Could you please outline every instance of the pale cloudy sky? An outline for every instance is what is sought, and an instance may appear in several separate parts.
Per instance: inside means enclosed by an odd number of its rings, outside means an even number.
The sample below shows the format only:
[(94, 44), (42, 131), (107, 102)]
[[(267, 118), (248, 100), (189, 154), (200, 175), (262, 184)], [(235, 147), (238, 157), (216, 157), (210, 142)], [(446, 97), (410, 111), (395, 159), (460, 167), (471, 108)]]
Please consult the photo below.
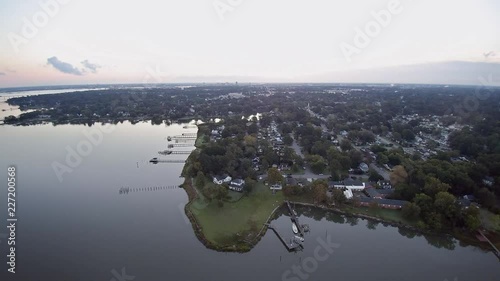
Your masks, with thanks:
[[(170, 0), (161, 1), (145, 0), (138, 1), (116, 0), (0, 0), (0, 87), (42, 85), (102, 83), (212, 82), (217, 81), (288, 82), (340, 82), (443, 83), (474, 84), (479, 76), (493, 75), (493, 80), (500, 81), (500, 18), (500, 2), (495, 0), (399, 0), (400, 5), (386, 22), (377, 23), (372, 13), (387, 10), (392, 0)], [(365, 30), (368, 25), (374, 33), (366, 44), (355, 44), (356, 29)], [(341, 47), (348, 45), (357, 50), (347, 59)], [(53, 3), (44, 8), (40, 3)], [(402, 65), (407, 71), (398, 71)], [(37, 30), (28, 27), (33, 24)]]

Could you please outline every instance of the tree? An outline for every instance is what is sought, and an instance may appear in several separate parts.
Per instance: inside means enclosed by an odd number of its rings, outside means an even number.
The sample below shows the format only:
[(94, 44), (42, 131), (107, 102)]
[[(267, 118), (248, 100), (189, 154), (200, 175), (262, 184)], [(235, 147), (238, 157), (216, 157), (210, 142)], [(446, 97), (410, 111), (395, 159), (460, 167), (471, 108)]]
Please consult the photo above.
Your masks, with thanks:
[(496, 199), (494, 194), (486, 188), (481, 188), (477, 193), (478, 198), (480, 203), (485, 207), (488, 208), (492, 208), (495, 204)]
[(284, 144), (289, 146), (293, 144), (293, 138), (288, 134), (286, 134), (283, 138), (283, 140)]
[(408, 175), (408, 174), (403, 166), (399, 165), (394, 167), (392, 172), (390, 175), (390, 180), (392, 185), (396, 185), (399, 183), (404, 183), (407, 181)]
[(337, 205), (341, 205), (347, 202), (347, 199), (343, 191), (339, 189), (334, 189), (332, 193), (332, 197), (334, 201)]
[(205, 183), (205, 177), (202, 171), (198, 171), (195, 181), (195, 186), (200, 190), (204, 187)]
[(257, 183), (257, 181), (252, 179), (253, 178), (247, 177), (245, 180), (245, 185), (244, 192), (247, 194), (251, 192), (253, 190)]
[(428, 214), (433, 210), (433, 201), (431, 197), (425, 194), (421, 193), (419, 194), (417, 194), (413, 200), (414, 203), (419, 207), (420, 207), (422, 215), (425, 217)]
[(223, 207), (224, 202), (230, 199), (229, 193), (227, 187), (223, 185), (220, 185), (216, 187), (214, 191), (214, 199), (217, 200), (217, 204), (219, 208)]
[(278, 170), (278, 169), (273, 167), (268, 170), (268, 175), (267, 179), (269, 183), (269, 184), (273, 185), (274, 184), (282, 184), (283, 180), (283, 176), (281, 174)]
[(327, 196), (326, 194), (327, 190), (327, 186), (326, 182), (322, 181), (315, 181), (312, 185), (313, 195), (315, 202), (322, 203), (326, 202), (327, 200)]
[(349, 140), (345, 139), (343, 139), (340, 144), (340, 149), (341, 147), (342, 151), (348, 151), (352, 149), (353, 148), (351, 142)]
[(433, 177), (427, 177), (424, 189), (425, 194), (430, 195), (428, 196), (434, 197), (440, 192), (447, 192), (450, 188), (451, 190), (451, 186), (442, 182), (438, 179)]
[(471, 206), (464, 211), (464, 219), (465, 225), (469, 231), (476, 231), (481, 225), (481, 221), (479, 215), (479, 209), (473, 206)]
[(376, 171), (372, 169), (370, 169), (369, 172), (369, 181), (376, 182), (380, 180), (384, 180), (384, 178)]
[(452, 219), (456, 217), (457, 209), (458, 211), (456, 204), (455, 205), (456, 198), (451, 194), (447, 192), (440, 192), (435, 196), (434, 206), (436, 210), (437, 211), (441, 214), (450, 219)]
[(407, 141), (413, 141), (415, 138), (415, 134), (413, 133), (414, 132), (408, 129), (404, 129), (406, 130), (403, 130), (402, 134), (402, 138), (406, 140)]
[(405, 204), (402, 209), (402, 215), (406, 218), (411, 220), (415, 220), (418, 219), (421, 211), (420, 207), (416, 204), (411, 202), (406, 204)]

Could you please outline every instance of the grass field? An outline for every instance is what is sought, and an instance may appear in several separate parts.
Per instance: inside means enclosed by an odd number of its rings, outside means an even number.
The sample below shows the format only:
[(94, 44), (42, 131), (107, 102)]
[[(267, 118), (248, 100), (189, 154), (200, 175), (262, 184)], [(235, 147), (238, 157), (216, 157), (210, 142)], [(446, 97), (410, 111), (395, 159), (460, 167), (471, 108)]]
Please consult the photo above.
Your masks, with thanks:
[(283, 203), (284, 199), (282, 192), (272, 193), (269, 188), (261, 183), (258, 183), (254, 189), (249, 194), (238, 201), (232, 203), (226, 202), (223, 207), (218, 207), (215, 202), (208, 204), (202, 199), (197, 199), (190, 207), (198, 222), (202, 227), (205, 238), (218, 245), (232, 245), (247, 239), (254, 237), (261, 228), (275, 208)]
[(481, 208), (480, 211), (480, 217), (482, 225), (488, 230), (500, 233), (500, 215), (496, 215), (485, 209)]
[(349, 206), (348, 211), (354, 213), (358, 213), (379, 218), (384, 220), (396, 222), (400, 222), (409, 225), (415, 225), (415, 222), (411, 221), (408, 220), (403, 217), (400, 210), (385, 209), (381, 208), (359, 207), (350, 207)]

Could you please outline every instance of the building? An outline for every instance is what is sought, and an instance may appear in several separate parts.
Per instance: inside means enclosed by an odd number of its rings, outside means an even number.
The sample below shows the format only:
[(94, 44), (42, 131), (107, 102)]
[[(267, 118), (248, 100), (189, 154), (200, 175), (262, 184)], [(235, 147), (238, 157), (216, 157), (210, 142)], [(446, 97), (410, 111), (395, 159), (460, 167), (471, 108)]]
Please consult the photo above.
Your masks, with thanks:
[(370, 198), (379, 199), (383, 199), (383, 197), (376, 189), (372, 188), (368, 188), (364, 190), (365, 194), (367, 194)]
[(359, 169), (364, 173), (367, 173), (369, 171), (369, 167), (366, 163), (362, 163), (359, 165)]
[(229, 189), (238, 192), (243, 192), (244, 190), (245, 185), (245, 181), (242, 179), (235, 179), (231, 181), (229, 185)]
[(283, 187), (282, 184), (274, 184), (270, 186), (270, 189), (273, 190), (282, 190)]
[(494, 182), (494, 178), (489, 176), (486, 177), (482, 180), (484, 184), (490, 187), (493, 186)]
[(375, 202), (378, 206), (382, 208), (393, 209), (402, 209), (403, 206), (409, 202), (407, 201), (400, 200), (382, 199), (378, 199), (367, 197), (360, 197), (359, 199), (361, 207), (362, 206), (369, 206)]
[(379, 180), (377, 183), (381, 188), (386, 189), (392, 189), (392, 185), (391, 185), (390, 181), (385, 181)]
[(365, 183), (363, 182), (350, 179), (347, 179), (343, 181), (332, 181), (328, 182), (328, 188), (333, 189), (342, 189), (347, 188), (356, 191), (361, 191), (365, 189), (366, 187)]
[(213, 177), (213, 182), (216, 184), (220, 185), (224, 183), (230, 183), (232, 179), (229, 175), (221, 175), (223, 176), (218, 175)]

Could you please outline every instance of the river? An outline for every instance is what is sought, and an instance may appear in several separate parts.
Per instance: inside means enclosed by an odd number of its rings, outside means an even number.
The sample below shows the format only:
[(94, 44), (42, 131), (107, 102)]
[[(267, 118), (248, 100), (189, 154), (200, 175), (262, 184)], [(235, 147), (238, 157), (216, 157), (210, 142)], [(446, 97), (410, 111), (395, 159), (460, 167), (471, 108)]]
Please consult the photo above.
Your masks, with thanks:
[[(147, 160), (158, 156), (158, 151), (167, 149), (167, 136), (196, 132), (196, 129), (184, 129), (182, 124), (152, 126), (148, 123), (131, 124), (126, 122), (116, 125), (74, 125), (0, 126), (0, 167), (5, 171), (0, 173), (0, 220), (6, 226), (7, 214), (7, 166), (16, 165), (17, 172), (16, 217), (16, 274), (7, 273), (7, 244), (5, 227), (0, 229), (0, 280), (34, 281), (39, 280), (86, 280), (136, 280), (140, 281), (171, 280), (388, 280), (497, 280), (500, 275), (499, 262), (493, 254), (472, 246), (463, 245), (452, 238), (423, 236), (393, 227), (306, 208), (297, 208), (302, 222), (310, 225), (311, 231), (306, 237), (304, 251), (296, 253), (288, 253), (273, 232), (269, 231), (249, 254), (221, 253), (206, 249), (196, 238), (183, 210), (188, 198), (184, 190), (175, 188), (119, 194), (120, 187), (141, 188), (178, 185), (184, 180), (179, 177), (183, 164), (150, 164)], [(291, 237), (291, 223), (285, 213), (272, 223), (282, 232)], [(187, 155), (169, 155), (170, 159), (185, 159)]]

